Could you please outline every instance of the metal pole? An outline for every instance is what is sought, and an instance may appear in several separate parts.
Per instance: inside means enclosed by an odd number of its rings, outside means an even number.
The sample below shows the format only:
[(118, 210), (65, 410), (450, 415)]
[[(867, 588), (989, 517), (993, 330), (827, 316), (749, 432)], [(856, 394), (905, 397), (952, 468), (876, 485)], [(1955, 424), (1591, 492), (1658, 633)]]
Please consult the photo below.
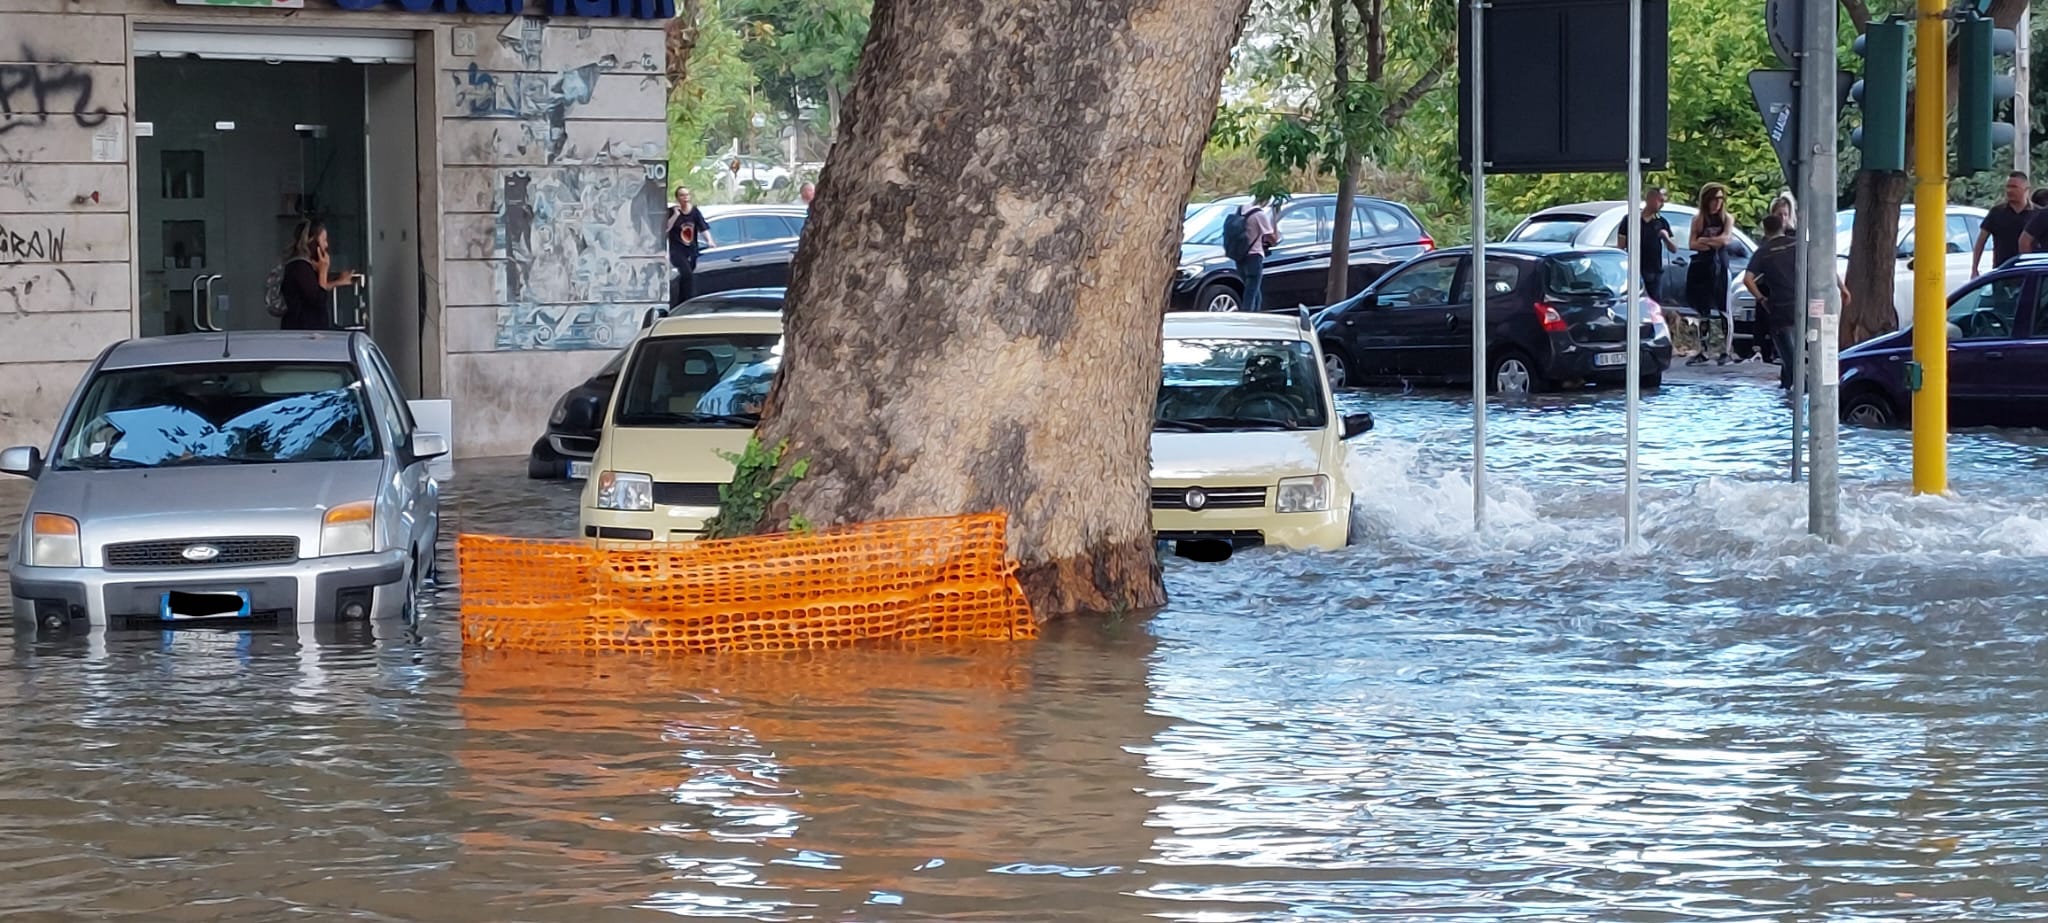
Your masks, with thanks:
[(1805, 362), (1805, 369), (1795, 369), (1794, 382), (1809, 376), (1806, 424), (1810, 441), (1809, 494), (1809, 532), (1831, 543), (1838, 542), (1839, 485), (1838, 478), (1839, 377), (1837, 360), (1841, 304), (1837, 279), (1835, 201), (1837, 194), (1837, 10), (1833, 2), (1806, 3), (1806, 45), (1801, 60), (1800, 117), (1802, 179), (1800, 234), (1806, 246), (1802, 249), (1805, 310), (1801, 314), (1794, 361)]
[(1483, 87), (1485, 68), (1483, 46), (1485, 0), (1472, 0), (1471, 54), (1472, 58), (1471, 114), (1472, 206), (1472, 324), (1473, 475), (1472, 479), (1474, 530), (1482, 531), (1485, 520), (1485, 455), (1487, 372), (1488, 362), (1485, 346), (1487, 323), (1485, 293), (1486, 207)]
[(1647, 238), (1641, 219), (1643, 191), (1642, 184), (1641, 116), (1642, 112), (1642, 0), (1629, 0), (1628, 105), (1628, 210), (1623, 219), (1635, 226), (1628, 232), (1626, 333), (1625, 466), (1625, 550), (1634, 551), (1639, 541), (1638, 502), (1638, 431), (1641, 378), (1641, 256)]
[(2031, 174), (2031, 108), (2030, 103), (2031, 81), (2031, 4), (2022, 12), (2017, 25), (2014, 75), (2015, 79), (2015, 93), (2013, 106), (2015, 137), (2013, 146), (2015, 171)]
[(1947, 24), (1943, 0), (1917, 0), (1914, 132), (1915, 159), (1914, 300), (1913, 354), (1923, 380), (1913, 396), (1912, 419), (1915, 494), (1946, 493), (1946, 443), (1948, 404), (1948, 367), (1944, 276), (1947, 146), (1946, 52)]

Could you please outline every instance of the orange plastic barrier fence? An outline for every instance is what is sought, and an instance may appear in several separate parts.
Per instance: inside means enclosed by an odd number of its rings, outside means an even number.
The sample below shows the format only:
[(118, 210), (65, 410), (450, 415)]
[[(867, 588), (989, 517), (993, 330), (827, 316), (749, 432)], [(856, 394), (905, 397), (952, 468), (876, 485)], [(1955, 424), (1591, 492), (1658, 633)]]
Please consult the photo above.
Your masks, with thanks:
[(1037, 637), (1037, 624), (1006, 555), (1006, 517), (996, 514), (883, 522), (831, 531), (664, 545), (610, 545), (463, 534), (457, 539), (463, 642), (488, 649), (699, 652), (768, 652), (844, 646), (870, 639), (917, 640), (947, 638), (1006, 640)]

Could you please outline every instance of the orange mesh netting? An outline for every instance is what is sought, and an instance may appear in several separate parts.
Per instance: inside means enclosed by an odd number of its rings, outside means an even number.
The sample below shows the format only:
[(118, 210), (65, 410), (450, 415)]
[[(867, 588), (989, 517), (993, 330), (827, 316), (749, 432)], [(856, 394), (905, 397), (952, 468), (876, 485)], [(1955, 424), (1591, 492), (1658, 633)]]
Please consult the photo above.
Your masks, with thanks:
[(769, 652), (845, 646), (869, 639), (917, 640), (947, 638), (1005, 640), (1037, 637), (1037, 625), (1006, 555), (1006, 517), (998, 514), (892, 521), (820, 533), (800, 533), (666, 545), (593, 545), (581, 542), (460, 535), (457, 544), (464, 644), (493, 649), (688, 652), (735, 651)]

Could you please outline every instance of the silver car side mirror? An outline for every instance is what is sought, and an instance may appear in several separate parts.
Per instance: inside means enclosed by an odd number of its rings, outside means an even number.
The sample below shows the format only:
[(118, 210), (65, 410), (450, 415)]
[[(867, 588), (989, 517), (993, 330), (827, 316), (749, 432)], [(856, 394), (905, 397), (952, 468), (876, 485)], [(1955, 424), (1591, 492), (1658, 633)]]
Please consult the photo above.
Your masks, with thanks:
[(433, 432), (417, 431), (412, 436), (410, 453), (413, 459), (419, 461), (431, 460), (449, 454), (448, 440), (445, 435)]
[(43, 460), (39, 451), (36, 447), (18, 446), (0, 451), (0, 473), (30, 478), (38, 478), (43, 466)]

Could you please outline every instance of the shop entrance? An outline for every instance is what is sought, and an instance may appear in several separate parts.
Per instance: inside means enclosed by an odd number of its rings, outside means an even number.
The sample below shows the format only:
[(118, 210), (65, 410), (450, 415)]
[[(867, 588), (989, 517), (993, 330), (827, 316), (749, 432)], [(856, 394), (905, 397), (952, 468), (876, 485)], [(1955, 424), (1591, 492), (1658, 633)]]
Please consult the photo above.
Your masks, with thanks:
[(203, 33), (137, 33), (137, 256), (141, 278), (141, 333), (146, 336), (198, 331), (276, 329), (280, 322), (265, 310), (267, 280), (301, 219), (315, 218), (327, 226), (334, 268), (361, 272), (363, 283), (335, 291), (330, 316), (336, 326), (367, 330), (386, 352), (411, 397), (422, 397), (419, 176), (413, 65), (353, 60), (240, 59)]

